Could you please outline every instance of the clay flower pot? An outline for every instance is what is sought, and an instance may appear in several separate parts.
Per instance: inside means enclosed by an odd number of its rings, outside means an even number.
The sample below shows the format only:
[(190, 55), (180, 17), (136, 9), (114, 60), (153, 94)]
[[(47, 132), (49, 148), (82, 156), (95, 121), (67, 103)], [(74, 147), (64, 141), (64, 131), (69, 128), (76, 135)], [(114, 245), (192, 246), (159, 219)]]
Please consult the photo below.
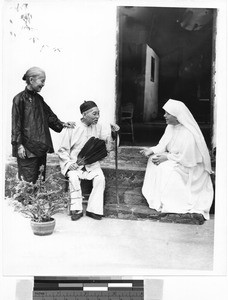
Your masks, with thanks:
[(56, 222), (54, 218), (53, 217), (51, 221), (43, 222), (35, 222), (31, 220), (31, 227), (33, 231), (34, 234), (37, 235), (41, 236), (48, 235), (52, 234), (54, 230)]

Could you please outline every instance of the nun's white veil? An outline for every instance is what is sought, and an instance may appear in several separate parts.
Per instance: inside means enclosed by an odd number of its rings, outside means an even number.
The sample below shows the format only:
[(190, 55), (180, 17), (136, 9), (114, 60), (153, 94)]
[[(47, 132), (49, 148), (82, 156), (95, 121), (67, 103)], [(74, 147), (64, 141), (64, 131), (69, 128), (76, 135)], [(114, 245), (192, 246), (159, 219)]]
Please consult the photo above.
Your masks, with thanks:
[[(176, 117), (180, 124), (181, 124), (189, 130), (193, 135), (195, 139), (198, 148), (203, 158), (205, 169), (207, 171), (212, 174), (211, 167), (211, 162), (209, 153), (205, 140), (201, 131), (198, 125), (193, 116), (189, 110), (183, 102), (171, 99), (169, 99), (165, 104), (163, 107), (164, 110), (170, 114)], [(169, 125), (167, 126), (171, 126), (173, 125)]]

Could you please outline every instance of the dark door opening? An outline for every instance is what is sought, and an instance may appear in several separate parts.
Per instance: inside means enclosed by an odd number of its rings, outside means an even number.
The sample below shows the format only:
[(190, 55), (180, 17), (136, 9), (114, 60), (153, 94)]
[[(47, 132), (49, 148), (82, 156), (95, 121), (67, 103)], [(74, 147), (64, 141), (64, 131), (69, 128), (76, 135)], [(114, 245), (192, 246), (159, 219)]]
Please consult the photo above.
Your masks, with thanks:
[(134, 110), (133, 118), (134, 138), (130, 135), (121, 134), (121, 145), (130, 145), (143, 146), (156, 144), (163, 133), (166, 125), (163, 117), (164, 113), (162, 106), (170, 98), (182, 101), (186, 104), (199, 124), (210, 149), (211, 145), (213, 118), (213, 80), (212, 75), (213, 71), (214, 29), (216, 9), (192, 8), (193, 9), (180, 8), (136, 7), (118, 7), (118, 22), (119, 28), (117, 46), (117, 117), (123, 133), (131, 130), (128, 124), (121, 123), (121, 107), (129, 103), (133, 104)]

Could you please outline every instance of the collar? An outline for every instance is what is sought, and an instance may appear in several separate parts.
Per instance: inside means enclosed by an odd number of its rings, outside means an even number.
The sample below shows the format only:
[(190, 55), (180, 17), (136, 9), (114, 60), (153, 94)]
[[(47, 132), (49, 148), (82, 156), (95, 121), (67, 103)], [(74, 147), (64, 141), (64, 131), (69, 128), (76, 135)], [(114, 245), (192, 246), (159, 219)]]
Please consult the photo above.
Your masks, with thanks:
[(33, 91), (29, 90), (26, 86), (25, 90), (29, 95), (34, 96), (37, 94), (35, 91)]
[(86, 127), (93, 127), (91, 126), (95, 124), (93, 124), (87, 125), (83, 120), (83, 118), (80, 119), (82, 124)]

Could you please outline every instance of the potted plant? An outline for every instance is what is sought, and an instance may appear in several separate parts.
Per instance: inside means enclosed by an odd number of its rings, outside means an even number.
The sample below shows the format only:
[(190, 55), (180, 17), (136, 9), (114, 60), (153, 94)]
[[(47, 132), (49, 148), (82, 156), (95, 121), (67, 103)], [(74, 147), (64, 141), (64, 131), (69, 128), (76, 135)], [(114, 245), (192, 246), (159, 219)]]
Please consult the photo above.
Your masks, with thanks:
[(48, 235), (53, 233), (55, 226), (55, 220), (53, 217), (53, 215), (59, 212), (63, 212), (67, 206), (69, 195), (64, 191), (63, 184), (60, 183), (66, 179), (61, 178), (60, 172), (53, 173), (44, 180), (43, 176), (44, 166), (40, 166), (40, 174), (36, 183), (33, 183), (22, 180), (18, 182), (14, 188), (15, 192), (11, 200), (11, 204), (14, 206), (15, 210), (21, 213), (26, 217), (31, 218), (31, 225), (34, 235)]

